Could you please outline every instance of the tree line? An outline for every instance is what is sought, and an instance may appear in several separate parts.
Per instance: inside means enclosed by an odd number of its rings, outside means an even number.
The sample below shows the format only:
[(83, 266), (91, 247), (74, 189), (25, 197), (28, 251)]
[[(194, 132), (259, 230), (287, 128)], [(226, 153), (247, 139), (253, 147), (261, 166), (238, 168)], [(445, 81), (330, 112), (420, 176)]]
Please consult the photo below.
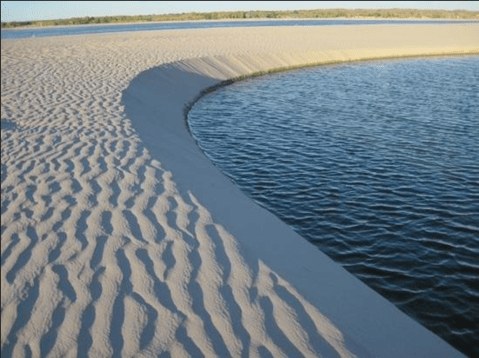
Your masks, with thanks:
[(141, 22), (180, 21), (214, 20), (241, 19), (306, 19), (329, 18), (381, 18), (414, 19), (460, 19), (479, 20), (479, 11), (453, 10), (425, 10), (403, 9), (385, 9), (371, 10), (357, 9), (353, 10), (339, 9), (331, 9), (327, 10), (307, 10), (285, 11), (249, 11), (217, 12), (199, 13), (195, 12), (178, 14), (150, 15), (124, 16), (86, 17), (52, 20), (31, 21), (19, 22), (1, 22), (1, 28), (11, 28), (27, 26), (34, 27), (47, 26), (70, 25), (99, 24), (114, 23)]

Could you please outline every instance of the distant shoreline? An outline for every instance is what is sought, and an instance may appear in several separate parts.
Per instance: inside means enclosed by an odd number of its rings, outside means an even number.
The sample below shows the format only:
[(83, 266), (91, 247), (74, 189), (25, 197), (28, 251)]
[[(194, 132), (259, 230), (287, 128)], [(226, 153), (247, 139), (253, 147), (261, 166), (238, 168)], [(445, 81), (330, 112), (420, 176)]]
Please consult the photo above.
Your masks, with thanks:
[(270, 11), (236, 11), (228, 12), (190, 13), (155, 15), (111, 16), (68, 18), (70, 19), (42, 20), (20, 21), (1, 22), (1, 29), (42, 27), (115, 24), (156, 23), (214, 21), (246, 21), (269, 20), (300, 20), (347, 19), (380, 20), (384, 19), (391, 20), (479, 20), (479, 11), (453, 10), (426, 10), (404, 9), (382, 9), (364, 10), (327, 9), (323, 10)]

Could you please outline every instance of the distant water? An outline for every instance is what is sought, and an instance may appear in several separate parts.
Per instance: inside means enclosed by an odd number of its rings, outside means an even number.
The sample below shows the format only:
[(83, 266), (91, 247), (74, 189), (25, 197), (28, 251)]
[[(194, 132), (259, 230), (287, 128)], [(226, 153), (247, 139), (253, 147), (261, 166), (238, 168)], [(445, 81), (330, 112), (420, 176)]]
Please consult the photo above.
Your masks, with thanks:
[(328, 255), (411, 316), (470, 357), (479, 355), (479, 57), (458, 57), (381, 61), (304, 69), (242, 81), (207, 95), (194, 105), (188, 116), (192, 133), (206, 155), (249, 196), (283, 220)]
[(57, 26), (42, 28), (31, 28), (1, 29), (1, 39), (9, 39), (33, 37), (44, 37), (70, 35), (96, 34), (103, 33), (127, 32), (161, 30), (194, 29), (226, 27), (252, 27), (275, 26), (333, 26), (356, 25), (397, 24), (448, 24), (459, 23), (464, 24), (477, 23), (477, 21), (463, 20), (359, 20), (351, 19), (347, 20), (329, 19), (320, 19), (316, 20), (274, 20), (230, 21), (207, 21), (185, 22), (166, 22), (121, 24), (78, 25), (74, 26)]

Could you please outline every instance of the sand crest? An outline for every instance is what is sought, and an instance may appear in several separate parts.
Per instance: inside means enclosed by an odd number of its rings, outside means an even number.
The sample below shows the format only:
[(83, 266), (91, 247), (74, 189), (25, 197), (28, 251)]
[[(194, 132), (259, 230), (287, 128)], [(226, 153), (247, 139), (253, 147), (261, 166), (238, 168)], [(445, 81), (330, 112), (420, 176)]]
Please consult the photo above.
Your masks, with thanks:
[(184, 110), (202, 91), (226, 79), (277, 68), (328, 62), (415, 55), (479, 53), (479, 25), (388, 25), (374, 26), (214, 29), (147, 32), (124, 34), (58, 37), (1, 41), (1, 121), (1, 357), (133, 357), (350, 357), (461, 356), (456, 350), (408, 317), (348, 273), (271, 214), (251, 202), (203, 156), (188, 133), (184, 120)]

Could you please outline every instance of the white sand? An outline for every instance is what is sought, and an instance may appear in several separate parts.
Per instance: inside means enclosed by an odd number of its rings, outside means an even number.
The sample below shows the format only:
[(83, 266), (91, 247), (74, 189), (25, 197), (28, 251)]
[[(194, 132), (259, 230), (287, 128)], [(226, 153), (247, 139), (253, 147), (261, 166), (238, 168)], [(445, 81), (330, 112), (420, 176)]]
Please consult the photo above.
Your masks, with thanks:
[(202, 155), (187, 132), (184, 120), (184, 107), (204, 89), (225, 79), (268, 69), (312, 63), (412, 55), (479, 53), (479, 25), (387, 25), (375, 26), (215, 29), (45, 38), (1, 41), (1, 218), (1, 349), (2, 357), (106, 357), (113, 356), (158, 357), (302, 357), (454, 357), (460, 354), (341, 268), (272, 215), (251, 202)]

